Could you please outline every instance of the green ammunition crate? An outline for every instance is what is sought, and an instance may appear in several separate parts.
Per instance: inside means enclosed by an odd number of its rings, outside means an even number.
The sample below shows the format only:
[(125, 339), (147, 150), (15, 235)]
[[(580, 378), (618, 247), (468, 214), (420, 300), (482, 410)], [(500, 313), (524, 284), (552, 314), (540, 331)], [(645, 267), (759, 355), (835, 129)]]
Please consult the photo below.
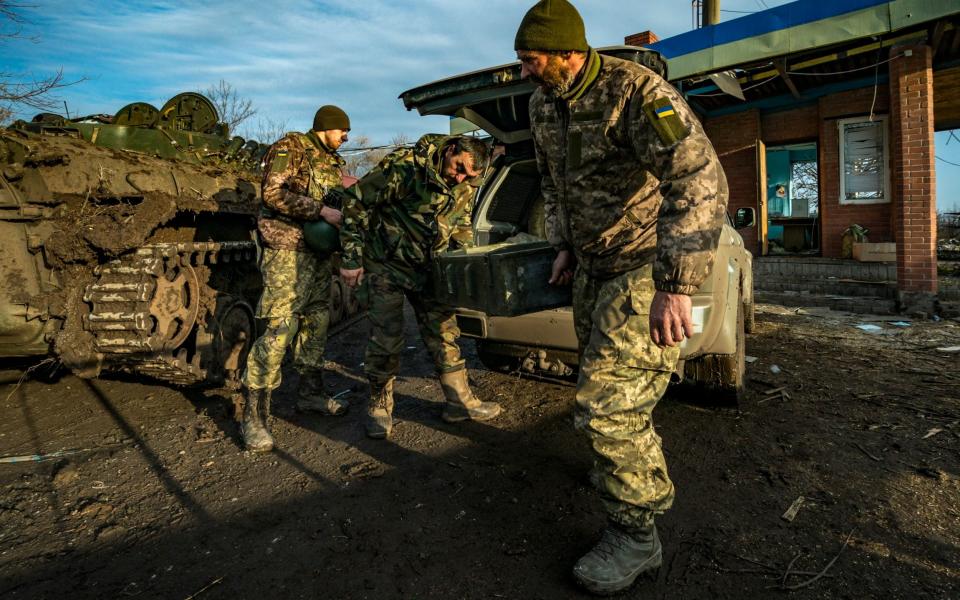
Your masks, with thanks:
[(450, 306), (480, 311), (490, 316), (514, 316), (572, 305), (572, 290), (570, 286), (557, 286), (548, 284), (556, 252), (546, 241), (516, 244), (497, 244), (438, 254), (433, 262), (433, 292), (437, 300)]

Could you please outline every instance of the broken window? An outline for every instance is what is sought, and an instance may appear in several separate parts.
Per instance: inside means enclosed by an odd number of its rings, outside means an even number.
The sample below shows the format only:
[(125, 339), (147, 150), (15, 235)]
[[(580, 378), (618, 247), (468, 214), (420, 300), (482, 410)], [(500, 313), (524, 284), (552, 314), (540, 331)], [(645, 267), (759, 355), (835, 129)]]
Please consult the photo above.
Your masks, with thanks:
[(888, 158), (887, 117), (875, 117), (872, 121), (861, 118), (843, 119), (838, 122), (840, 134), (840, 163), (841, 167), (840, 188), (840, 204), (858, 204), (885, 203), (890, 201)]

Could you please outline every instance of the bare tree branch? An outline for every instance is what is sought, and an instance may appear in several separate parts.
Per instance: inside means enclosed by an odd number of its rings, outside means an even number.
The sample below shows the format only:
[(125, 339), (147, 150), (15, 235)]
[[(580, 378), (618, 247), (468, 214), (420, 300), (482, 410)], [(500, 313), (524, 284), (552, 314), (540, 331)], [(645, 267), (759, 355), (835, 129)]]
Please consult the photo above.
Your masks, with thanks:
[[(0, 40), (7, 38), (19, 38), (24, 39), (22, 33), (23, 27), (27, 22), (20, 13), (22, 10), (35, 7), (34, 5), (30, 5), (8, 0), (0, 0)], [(25, 38), (36, 42), (36, 37)]]
[[(84, 78), (68, 82), (64, 80), (63, 70), (59, 69), (54, 75), (38, 78), (20, 74), (0, 72), (0, 122), (4, 122), (13, 117), (15, 105), (22, 105), (40, 110), (54, 110), (60, 106), (60, 99), (52, 95), (51, 92), (84, 81)], [(22, 36), (22, 28), (27, 21), (20, 12), (34, 6), (10, 0), (0, 0), (0, 43), (13, 38), (37, 41), (37, 38)]]
[(257, 109), (253, 107), (252, 100), (240, 96), (237, 90), (229, 83), (222, 79), (217, 84), (207, 88), (203, 94), (209, 98), (216, 107), (222, 121), (228, 125), (231, 131), (235, 129), (242, 123), (257, 114)]
[(343, 171), (347, 174), (356, 177), (361, 177), (380, 162), (383, 158), (398, 148), (411, 145), (411, 140), (404, 134), (400, 133), (393, 136), (389, 144), (385, 146), (371, 147), (371, 141), (369, 137), (364, 135), (357, 135), (341, 148), (346, 164)]
[(245, 125), (238, 134), (247, 139), (253, 139), (264, 144), (272, 144), (283, 136), (288, 130), (288, 120), (284, 119), (276, 121), (268, 117), (258, 118), (256, 126)]

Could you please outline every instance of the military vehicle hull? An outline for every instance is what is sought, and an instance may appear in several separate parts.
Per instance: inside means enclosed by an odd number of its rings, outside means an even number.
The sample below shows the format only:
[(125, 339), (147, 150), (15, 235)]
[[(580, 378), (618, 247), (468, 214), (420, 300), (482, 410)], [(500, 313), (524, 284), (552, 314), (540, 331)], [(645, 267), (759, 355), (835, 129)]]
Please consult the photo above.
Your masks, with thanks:
[[(225, 129), (193, 93), (182, 95), (206, 111), (194, 111), (190, 127), (201, 121), (203, 131), (157, 128), (156, 123), (74, 122), (47, 117), (0, 132), (0, 305), (0, 358), (49, 355), (81, 377), (94, 377), (106, 372), (129, 372), (180, 385), (236, 383), (257, 328), (253, 314), (263, 285), (259, 274), (256, 220), (260, 210), (258, 162), (266, 147), (223, 135)], [(355, 301), (334, 281), (333, 321), (345, 318), (357, 310)], [(166, 118), (169, 123), (179, 114), (174, 97)]]

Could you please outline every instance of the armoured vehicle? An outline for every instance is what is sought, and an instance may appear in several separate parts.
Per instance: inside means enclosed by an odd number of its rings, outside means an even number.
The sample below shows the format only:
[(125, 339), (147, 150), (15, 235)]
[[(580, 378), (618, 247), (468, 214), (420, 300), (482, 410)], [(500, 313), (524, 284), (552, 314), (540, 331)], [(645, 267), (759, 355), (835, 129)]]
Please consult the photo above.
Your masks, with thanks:
[[(448, 78), (409, 90), (400, 96), (408, 110), (416, 109), (423, 115), (443, 115), (461, 119), (491, 135), (502, 151), (479, 191), (473, 219), (476, 245), (493, 247), (503, 254), (502, 242), (525, 242), (544, 239), (543, 204), (530, 129), (528, 103), (534, 84), (521, 79), (519, 62)], [(716, 261), (709, 278), (692, 298), (696, 334), (684, 342), (677, 376), (701, 384), (720, 395), (736, 397), (743, 388), (745, 332), (753, 327), (752, 257), (729, 218), (724, 225)], [(550, 376), (571, 375), (579, 359), (570, 306), (511, 317), (492, 316), (478, 310), (458, 309), (458, 323), (464, 335), (476, 338), (479, 357), (488, 367), (514, 369)], [(600, 49), (601, 54), (632, 60), (666, 76), (666, 63), (658, 53), (637, 47), (619, 46)], [(748, 208), (736, 216), (747, 227), (753, 214)], [(451, 121), (457, 127), (464, 121)]]
[[(159, 109), (141, 102), (126, 105), (115, 114), (69, 119), (53, 114), (38, 114), (31, 123), (20, 121), (0, 133), (0, 281), (0, 357), (52, 355), (79, 376), (94, 377), (103, 372), (130, 372), (181, 385), (230, 383), (236, 379), (256, 330), (254, 310), (262, 285), (257, 266), (256, 218), (260, 207), (259, 164), (268, 147), (230, 134), (211, 102), (201, 94), (178, 93)], [(332, 316), (335, 320), (356, 309), (355, 302), (345, 302), (341, 287), (336, 284)]]

